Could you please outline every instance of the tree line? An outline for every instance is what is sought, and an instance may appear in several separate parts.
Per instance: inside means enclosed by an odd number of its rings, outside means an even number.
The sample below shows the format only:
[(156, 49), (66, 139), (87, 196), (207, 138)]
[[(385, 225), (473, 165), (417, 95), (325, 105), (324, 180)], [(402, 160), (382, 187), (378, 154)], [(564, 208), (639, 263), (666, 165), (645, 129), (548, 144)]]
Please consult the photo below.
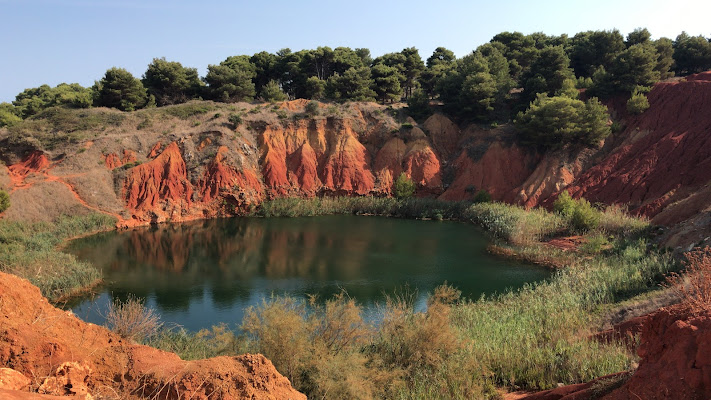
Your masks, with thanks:
[[(550, 98), (563, 96), (575, 101), (583, 88), (589, 97), (604, 98), (620, 94), (642, 94), (657, 81), (677, 75), (686, 75), (711, 69), (711, 41), (703, 36), (691, 36), (683, 32), (673, 40), (666, 38), (652, 40), (648, 29), (639, 28), (624, 37), (618, 30), (581, 32), (571, 37), (566, 35), (554, 36), (538, 33), (502, 32), (464, 57), (458, 58), (448, 49), (440, 46), (424, 61), (415, 46), (374, 58), (368, 49), (341, 47), (294, 51), (283, 49), (273, 53), (264, 51), (251, 55), (231, 56), (216, 65), (209, 65), (205, 77), (200, 77), (196, 69), (162, 58), (153, 59), (140, 80), (123, 68), (111, 68), (89, 89), (77, 84), (44, 85), (25, 90), (11, 103), (0, 103), (0, 126), (13, 124), (38, 113), (45, 108), (57, 106), (84, 108), (95, 106), (110, 107), (126, 111), (181, 103), (194, 99), (207, 99), (221, 102), (272, 101), (300, 98), (336, 101), (378, 101), (384, 103), (406, 100), (414, 118), (426, 117), (431, 111), (431, 101), (438, 102), (448, 114), (463, 120), (483, 122), (521, 120), (516, 114), (536, 106), (542, 110), (553, 108)], [(572, 108), (581, 109), (580, 103), (574, 102)], [(556, 100), (558, 106), (571, 102)]]

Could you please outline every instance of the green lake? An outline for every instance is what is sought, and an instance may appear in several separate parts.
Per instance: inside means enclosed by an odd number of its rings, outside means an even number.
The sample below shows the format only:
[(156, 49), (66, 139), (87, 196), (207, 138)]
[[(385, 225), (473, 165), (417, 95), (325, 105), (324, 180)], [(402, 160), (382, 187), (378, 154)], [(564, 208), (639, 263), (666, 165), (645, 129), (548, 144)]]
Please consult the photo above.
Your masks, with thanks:
[(461, 290), (464, 296), (472, 299), (547, 278), (551, 272), (543, 268), (522, 264), (486, 253), (489, 237), (470, 224), (444, 221), (423, 221), (376, 217), (342, 215), (298, 218), (243, 218), (221, 219), (181, 224), (165, 224), (137, 230), (108, 232), (72, 241), (65, 250), (101, 269), (106, 283), (95, 296), (78, 301), (71, 309), (81, 318), (100, 325), (110, 300), (132, 294), (142, 298), (159, 313), (163, 322), (169, 325), (177, 324), (193, 331), (223, 322), (234, 328), (240, 324), (246, 307), (261, 304), (262, 300), (273, 295), (289, 295), (305, 299), (308, 294), (316, 294), (323, 299), (343, 290), (365, 307), (366, 312), (375, 313), (387, 294), (416, 290), (417, 306), (424, 309), (428, 293), (445, 281)]

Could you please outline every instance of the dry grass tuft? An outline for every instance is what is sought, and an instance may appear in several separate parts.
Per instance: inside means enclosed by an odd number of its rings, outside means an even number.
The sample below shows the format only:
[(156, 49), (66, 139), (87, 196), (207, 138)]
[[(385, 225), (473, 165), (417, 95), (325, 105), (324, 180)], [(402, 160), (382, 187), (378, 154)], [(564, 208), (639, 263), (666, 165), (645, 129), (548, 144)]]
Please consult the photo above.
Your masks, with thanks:
[(685, 274), (681, 275), (677, 274), (672, 274), (668, 280), (669, 284), (679, 295), (683, 302), (693, 313), (698, 313), (711, 310), (711, 247), (707, 246), (702, 249), (696, 249), (686, 253)]
[(151, 308), (146, 307), (142, 300), (132, 296), (129, 296), (126, 301), (115, 301), (110, 304), (106, 316), (106, 323), (109, 329), (123, 337), (132, 339), (138, 341), (142, 341), (156, 334), (162, 325), (159, 315)]

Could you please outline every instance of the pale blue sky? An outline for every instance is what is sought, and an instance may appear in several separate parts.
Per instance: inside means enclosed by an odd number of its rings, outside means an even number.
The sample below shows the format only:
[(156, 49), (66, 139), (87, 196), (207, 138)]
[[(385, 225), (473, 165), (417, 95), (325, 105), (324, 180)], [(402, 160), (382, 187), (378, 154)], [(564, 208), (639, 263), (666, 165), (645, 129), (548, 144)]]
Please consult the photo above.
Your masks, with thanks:
[(208, 64), (216, 64), (231, 55), (250, 54), (263, 50), (273, 52), (286, 47), (296, 50), (325, 46), (369, 47), (374, 56), (412, 46), (417, 47), (425, 60), (437, 46), (444, 46), (463, 56), (501, 31), (542, 32), (554, 34), (617, 28), (625, 35), (637, 27), (647, 27), (655, 37), (674, 37), (683, 30), (693, 35), (711, 36), (711, 1), (656, 1), (599, 0), (595, 1), (456, 1), (452, 0), (422, 1), (355, 0), (347, 2), (325, 1), (265, 1), (207, 0), (201, 1), (167, 0), (0, 0), (0, 35), (3, 39), (0, 54), (0, 101), (11, 101), (19, 91), (45, 83), (77, 82), (89, 86), (112, 66), (124, 67), (140, 78), (153, 57), (164, 57), (198, 69), (202, 76)]

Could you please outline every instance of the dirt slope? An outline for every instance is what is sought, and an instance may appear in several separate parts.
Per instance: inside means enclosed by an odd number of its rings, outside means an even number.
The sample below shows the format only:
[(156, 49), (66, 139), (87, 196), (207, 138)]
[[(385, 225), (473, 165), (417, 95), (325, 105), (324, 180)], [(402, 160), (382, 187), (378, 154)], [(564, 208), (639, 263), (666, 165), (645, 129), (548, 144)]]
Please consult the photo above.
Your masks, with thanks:
[(597, 202), (627, 204), (632, 212), (654, 218), (653, 222), (670, 226), (689, 219), (700, 212), (708, 212), (711, 198), (707, 194), (690, 198), (711, 183), (711, 71), (678, 81), (658, 83), (648, 95), (650, 108), (640, 116), (626, 116), (626, 130), (622, 136), (627, 139), (610, 155), (578, 177), (569, 188), (572, 194)]
[(53, 307), (41, 295), (38, 289), (25, 280), (8, 274), (0, 273), (0, 364), (15, 370), (28, 379), (30, 390), (53, 395), (83, 395), (87, 393), (96, 396), (118, 394), (122, 398), (128, 397), (162, 399), (192, 398), (197, 399), (305, 399), (306, 397), (293, 389), (287, 379), (278, 373), (270, 361), (260, 355), (245, 355), (234, 357), (220, 357), (204, 360), (184, 361), (174, 354), (131, 343), (101, 327), (83, 322), (69, 312), (65, 312)]

